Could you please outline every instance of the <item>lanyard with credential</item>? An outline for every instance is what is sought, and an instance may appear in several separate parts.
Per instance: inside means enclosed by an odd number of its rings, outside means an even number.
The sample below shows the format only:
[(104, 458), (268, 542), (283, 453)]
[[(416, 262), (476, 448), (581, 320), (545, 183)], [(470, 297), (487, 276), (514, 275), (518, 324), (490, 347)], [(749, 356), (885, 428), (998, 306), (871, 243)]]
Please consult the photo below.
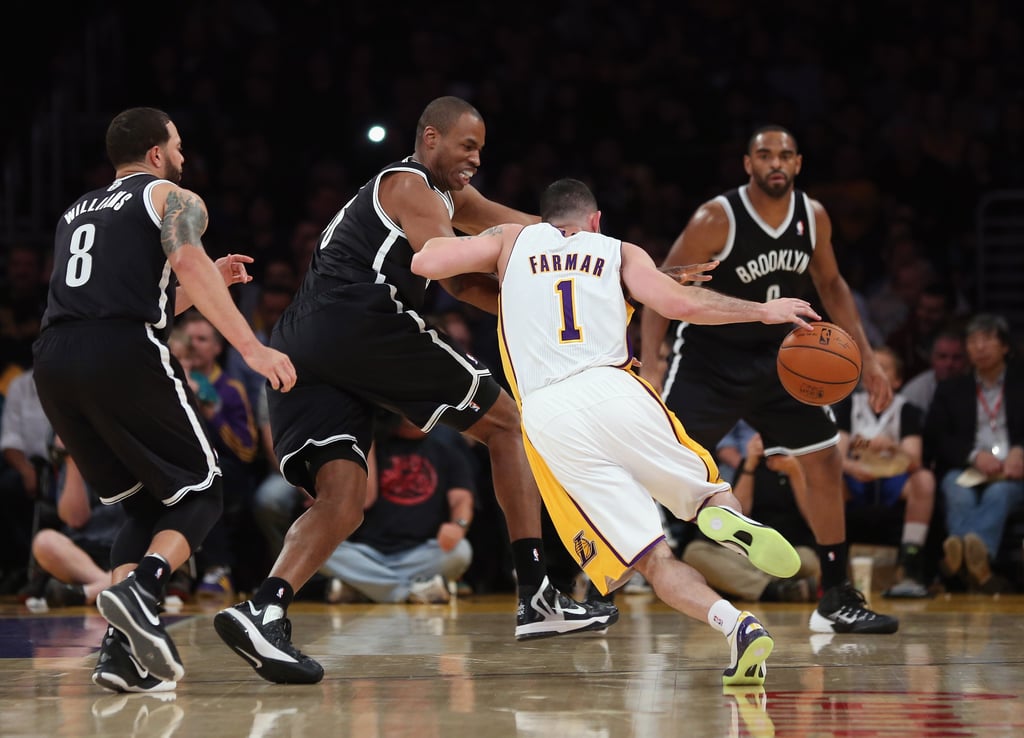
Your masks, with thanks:
[(996, 400), (994, 408), (990, 406), (983, 392), (981, 383), (976, 383), (976, 393), (979, 401), (985, 413), (988, 418), (990, 430), (995, 433), (997, 426), (998, 416), (1002, 405), (1004, 393), (1004, 384), (1000, 385), (999, 395)]

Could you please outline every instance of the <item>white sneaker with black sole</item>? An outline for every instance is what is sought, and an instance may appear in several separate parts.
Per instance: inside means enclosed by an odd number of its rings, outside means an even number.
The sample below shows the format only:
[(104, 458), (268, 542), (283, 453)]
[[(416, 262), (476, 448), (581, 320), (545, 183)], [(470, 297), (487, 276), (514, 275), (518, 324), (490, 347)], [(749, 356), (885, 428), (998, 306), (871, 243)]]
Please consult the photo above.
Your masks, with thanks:
[(318, 662), (302, 653), (291, 644), (291, 624), (282, 607), (271, 604), (258, 609), (250, 599), (239, 604), (221, 611), (214, 618), (215, 630), (224, 642), (248, 663), (262, 678), (275, 683), (312, 684), (322, 680), (324, 673), (322, 666)]
[(613, 604), (594, 599), (583, 603), (575, 601), (553, 588), (546, 577), (533, 596), (526, 597), (521, 594), (519, 599), (515, 636), (517, 640), (524, 640), (551, 637), (568, 633), (590, 631), (602, 631), (619, 620), (619, 611)]
[(131, 653), (144, 668), (156, 678), (167, 681), (178, 681), (184, 676), (185, 670), (174, 643), (164, 629), (159, 616), (160, 608), (158, 601), (137, 584), (133, 576), (129, 575), (125, 580), (101, 592), (97, 599), (97, 607), (105, 619), (127, 638)]

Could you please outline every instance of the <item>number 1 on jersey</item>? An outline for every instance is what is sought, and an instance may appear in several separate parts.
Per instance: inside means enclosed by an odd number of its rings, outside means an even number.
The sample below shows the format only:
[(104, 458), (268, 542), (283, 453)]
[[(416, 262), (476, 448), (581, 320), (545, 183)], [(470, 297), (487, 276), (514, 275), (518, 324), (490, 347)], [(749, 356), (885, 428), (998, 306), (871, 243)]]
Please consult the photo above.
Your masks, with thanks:
[(559, 334), (560, 341), (564, 343), (583, 341), (582, 330), (577, 324), (575, 313), (574, 280), (569, 279), (559, 281), (555, 285), (555, 291), (560, 301), (562, 316), (562, 327)]

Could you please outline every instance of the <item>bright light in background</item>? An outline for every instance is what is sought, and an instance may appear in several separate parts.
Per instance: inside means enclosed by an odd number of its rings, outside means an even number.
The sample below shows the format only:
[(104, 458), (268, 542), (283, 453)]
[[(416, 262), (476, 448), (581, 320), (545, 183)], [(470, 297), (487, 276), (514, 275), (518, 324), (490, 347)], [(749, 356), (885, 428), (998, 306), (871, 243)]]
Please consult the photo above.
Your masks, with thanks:
[(380, 125), (372, 125), (367, 132), (367, 138), (374, 143), (379, 143), (384, 140), (387, 134), (386, 129)]

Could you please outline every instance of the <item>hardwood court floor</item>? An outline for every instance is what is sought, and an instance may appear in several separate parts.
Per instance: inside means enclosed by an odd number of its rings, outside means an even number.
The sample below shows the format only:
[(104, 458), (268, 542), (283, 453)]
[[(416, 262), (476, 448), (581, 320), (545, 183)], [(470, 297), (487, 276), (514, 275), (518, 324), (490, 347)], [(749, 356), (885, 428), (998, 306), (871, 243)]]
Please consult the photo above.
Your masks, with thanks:
[(296, 604), (291, 610), (296, 642), (325, 665), (326, 677), (318, 686), (274, 685), (264, 682), (218, 640), (212, 626), (213, 609), (188, 608), (168, 626), (186, 664), (187, 676), (169, 696), (111, 694), (93, 685), (89, 678), (105, 623), (91, 608), (66, 609), (35, 616), (16, 603), (0, 605), (0, 735), (5, 737), (112, 736), (295, 738), (313, 736), (442, 738), (485, 737), (589, 738), (707, 736), (901, 736), (1024, 736), (1024, 597), (955, 596), (925, 601), (875, 601), (878, 609), (901, 616), (900, 632), (883, 636), (811, 635), (806, 626), (811, 605), (755, 605), (755, 609), (776, 639), (765, 691), (723, 692), (720, 672), (729, 662), (726, 641), (706, 625), (690, 621), (649, 596), (619, 596), (622, 619), (603, 636), (587, 634), (521, 643), (513, 640), (514, 604), (511, 594), (465, 598), (444, 606)]

